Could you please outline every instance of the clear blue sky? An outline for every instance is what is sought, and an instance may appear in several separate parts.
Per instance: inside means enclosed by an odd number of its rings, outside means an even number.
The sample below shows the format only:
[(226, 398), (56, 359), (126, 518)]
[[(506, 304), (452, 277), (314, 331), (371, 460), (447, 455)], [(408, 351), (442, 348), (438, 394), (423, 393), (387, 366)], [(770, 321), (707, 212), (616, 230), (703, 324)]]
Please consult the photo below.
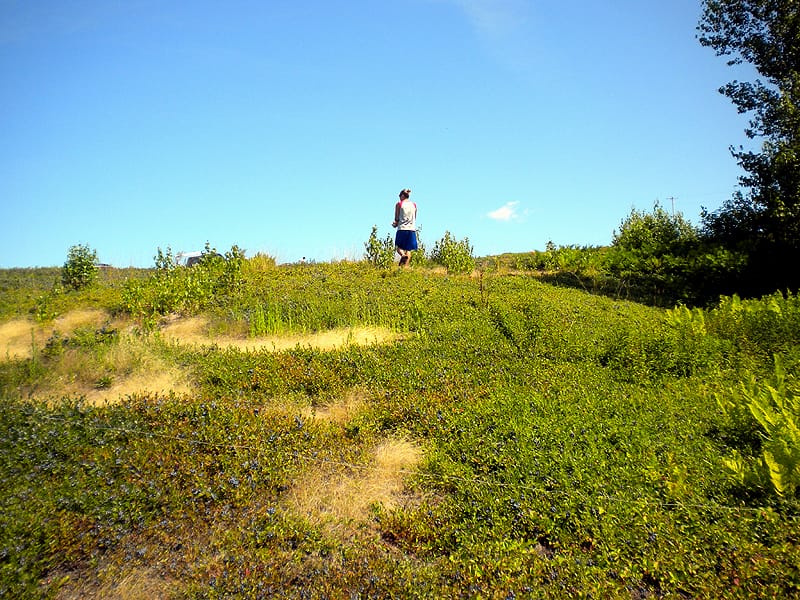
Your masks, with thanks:
[(118, 266), (152, 266), (156, 249), (201, 250), (207, 241), (222, 252), (237, 243), (250, 256), (263, 251), (283, 262), (361, 258), (373, 224), (388, 235), (398, 192), (407, 186), (418, 205), (422, 240), (430, 249), (447, 229), (458, 239), (469, 238), (477, 256), (542, 249), (549, 239), (557, 245), (605, 245), (632, 208), (649, 211), (657, 200), (698, 225), (701, 206), (714, 210), (736, 189), (740, 172), (728, 148), (745, 142), (746, 119), (716, 90), (735, 73), (695, 39), (701, 0), (344, 0), (230, 0), (226, 2), (153, 0), (0, 0), (0, 267), (63, 265), (70, 245), (85, 243), (97, 251), (100, 261)]

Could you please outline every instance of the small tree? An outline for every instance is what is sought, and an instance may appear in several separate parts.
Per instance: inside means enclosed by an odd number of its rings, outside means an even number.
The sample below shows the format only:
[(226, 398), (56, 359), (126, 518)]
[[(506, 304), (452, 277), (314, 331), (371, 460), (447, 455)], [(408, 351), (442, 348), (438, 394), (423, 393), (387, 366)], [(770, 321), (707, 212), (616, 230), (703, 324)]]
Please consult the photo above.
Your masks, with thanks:
[(154, 257), (155, 267), (158, 271), (165, 272), (169, 272), (175, 269), (177, 265), (176, 259), (170, 246), (168, 245), (165, 253), (159, 246), (157, 249), (157, 253)]
[(412, 252), (410, 263), (411, 265), (420, 266), (425, 265), (427, 261), (427, 249), (422, 238), (422, 230), (419, 226), (416, 231), (417, 242), (418, 246), (416, 251)]
[(393, 264), (395, 249), (394, 251), (394, 242), (389, 234), (383, 239), (378, 239), (377, 226), (373, 225), (369, 239), (365, 244), (365, 253), (364, 258), (376, 267), (387, 269)]
[(62, 268), (62, 282), (65, 287), (75, 290), (80, 290), (92, 284), (97, 278), (99, 272), (97, 254), (95, 250), (90, 249), (88, 245), (79, 244), (71, 247), (68, 252), (67, 260)]
[(606, 264), (610, 273), (627, 285), (631, 285), (637, 292), (655, 296), (668, 303), (687, 293), (686, 286), (688, 274), (691, 270), (691, 258), (695, 255), (699, 233), (681, 214), (671, 215), (657, 203), (651, 212), (632, 210), (630, 214), (621, 224), (619, 230), (614, 232), (612, 246), (606, 256)]
[(430, 258), (436, 263), (443, 265), (451, 273), (470, 273), (475, 267), (475, 259), (473, 255), (473, 249), (467, 237), (460, 241), (455, 239), (449, 231), (446, 231), (442, 239), (436, 242)]
[(633, 209), (630, 214), (621, 224), (619, 230), (614, 232), (612, 243), (614, 247), (638, 253), (646, 257), (680, 253), (688, 242), (695, 242), (698, 236), (697, 230), (679, 213), (671, 216), (660, 204), (656, 203), (651, 213), (640, 212)]

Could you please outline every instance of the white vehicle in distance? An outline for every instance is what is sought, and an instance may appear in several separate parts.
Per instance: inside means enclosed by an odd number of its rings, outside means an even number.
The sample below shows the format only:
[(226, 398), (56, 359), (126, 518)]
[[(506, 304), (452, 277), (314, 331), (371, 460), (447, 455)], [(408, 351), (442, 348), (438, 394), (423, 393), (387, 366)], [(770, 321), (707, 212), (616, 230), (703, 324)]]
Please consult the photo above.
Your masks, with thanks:
[(194, 266), (200, 262), (202, 258), (202, 251), (192, 251), (190, 252), (180, 252), (175, 255), (175, 261), (176, 265), (181, 266), (190, 267)]
[(216, 258), (225, 260), (225, 256), (217, 252), (209, 251), (193, 251), (189, 252), (181, 252), (175, 255), (175, 263), (177, 266), (192, 267), (198, 264), (205, 259), (210, 258)]

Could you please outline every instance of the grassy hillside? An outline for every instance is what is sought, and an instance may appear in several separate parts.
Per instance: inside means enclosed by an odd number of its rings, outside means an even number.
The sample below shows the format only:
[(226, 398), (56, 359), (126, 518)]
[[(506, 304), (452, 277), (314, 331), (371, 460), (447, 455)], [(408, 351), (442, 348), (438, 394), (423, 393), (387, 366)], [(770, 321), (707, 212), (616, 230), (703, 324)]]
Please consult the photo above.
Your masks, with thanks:
[(728, 298), (712, 311), (663, 310), (548, 285), (531, 276), (493, 271), (473, 276), (453, 276), (420, 268), (389, 272), (360, 264), (273, 266), (244, 262), (235, 275), (139, 272), (104, 274), (98, 286), (79, 292), (53, 291), (54, 272), (0, 271), (0, 475), (5, 489), (0, 502), (0, 597), (121, 598), (582, 597), (787, 597), (800, 593), (800, 525), (791, 438), (779, 463), (789, 469), (782, 477), (766, 468), (767, 435), (743, 407), (770, 393), (790, 418), (798, 408), (797, 366), (800, 361), (800, 302), (791, 295), (744, 303)]

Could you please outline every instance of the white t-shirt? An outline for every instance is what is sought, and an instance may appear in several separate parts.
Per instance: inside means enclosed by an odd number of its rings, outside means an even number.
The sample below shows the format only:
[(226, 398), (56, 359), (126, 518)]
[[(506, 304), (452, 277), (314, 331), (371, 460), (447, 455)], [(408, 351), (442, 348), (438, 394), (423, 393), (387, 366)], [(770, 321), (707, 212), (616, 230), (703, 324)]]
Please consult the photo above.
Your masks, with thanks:
[(415, 222), (417, 209), (416, 204), (408, 200), (397, 202), (400, 208), (397, 228), (400, 230), (406, 230), (415, 231), (416, 227)]

